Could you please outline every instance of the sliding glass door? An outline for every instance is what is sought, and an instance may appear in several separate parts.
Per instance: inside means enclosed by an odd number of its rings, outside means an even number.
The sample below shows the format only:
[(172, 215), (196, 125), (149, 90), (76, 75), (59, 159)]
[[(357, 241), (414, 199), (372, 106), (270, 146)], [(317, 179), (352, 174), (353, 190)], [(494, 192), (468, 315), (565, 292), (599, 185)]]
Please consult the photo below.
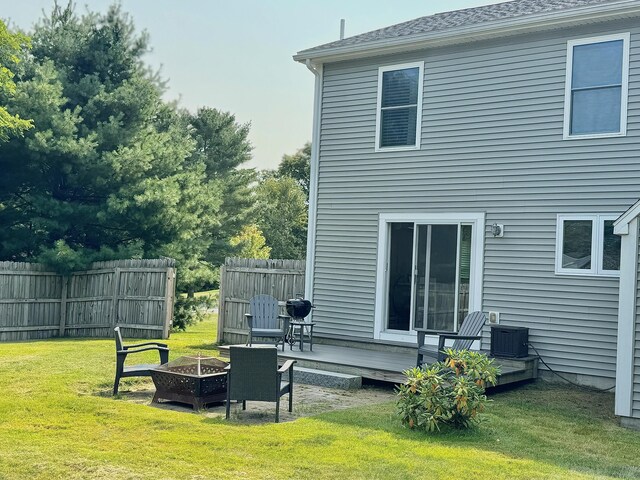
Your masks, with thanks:
[(472, 225), (417, 225), (417, 251), (415, 252), (416, 264), (414, 268), (414, 290), (413, 327), (442, 331), (457, 331), (469, 308), (469, 295)]
[(416, 328), (456, 332), (468, 312), (470, 304), (471, 275), (473, 255), (474, 224), (460, 221), (447, 223), (388, 222), (388, 247), (386, 309), (384, 329), (389, 332), (410, 333)]

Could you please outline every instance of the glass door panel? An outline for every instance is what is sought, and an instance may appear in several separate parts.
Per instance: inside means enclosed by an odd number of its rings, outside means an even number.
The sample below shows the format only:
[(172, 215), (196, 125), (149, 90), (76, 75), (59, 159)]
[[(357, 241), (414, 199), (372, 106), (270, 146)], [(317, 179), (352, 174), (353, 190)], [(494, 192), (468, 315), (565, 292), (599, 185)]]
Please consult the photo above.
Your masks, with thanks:
[(441, 331), (457, 331), (469, 308), (469, 290), (470, 282), (472, 229), (472, 225), (449, 224), (447, 225), (417, 225), (414, 277), (413, 322), (414, 328), (422, 328)]
[(414, 227), (414, 223), (391, 223), (390, 228), (390, 244), (388, 268), (387, 324), (385, 329), (392, 330), (409, 331), (411, 323), (411, 304), (412, 286)]
[(425, 297), (427, 293), (426, 283), (427, 273), (427, 256), (428, 248), (427, 244), (430, 236), (430, 225), (417, 225), (416, 247), (417, 247), (415, 255), (416, 263), (414, 270), (414, 275), (415, 289), (413, 314), (414, 318), (414, 328), (427, 328), (424, 326), (425, 312), (425, 306), (426, 304)]
[(429, 227), (430, 232), (428, 246), (428, 291), (425, 309), (427, 313), (426, 318), (426, 328), (441, 331), (451, 331), (455, 330), (456, 302), (457, 247), (458, 225), (433, 225)]
[(459, 265), (458, 296), (458, 304), (457, 325), (456, 332), (460, 327), (462, 322), (469, 312), (469, 296), (470, 282), (471, 260), (472, 238), (472, 225), (460, 225)]

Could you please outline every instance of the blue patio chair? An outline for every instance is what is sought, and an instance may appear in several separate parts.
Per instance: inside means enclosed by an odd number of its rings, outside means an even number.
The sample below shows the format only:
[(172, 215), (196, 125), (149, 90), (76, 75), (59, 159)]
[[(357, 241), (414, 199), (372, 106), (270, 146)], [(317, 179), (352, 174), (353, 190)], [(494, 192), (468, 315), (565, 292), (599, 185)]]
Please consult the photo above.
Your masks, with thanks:
[(277, 338), (276, 345), (282, 343), (283, 352), (285, 348), (285, 339), (289, 329), (290, 319), (288, 316), (279, 314), (279, 308), (278, 301), (273, 297), (269, 295), (258, 295), (251, 298), (249, 304), (251, 313), (244, 314), (248, 322), (249, 333), (247, 345), (252, 346), (254, 337), (269, 338)]
[[(481, 339), (480, 333), (483, 327), (486, 322), (486, 318), (483, 312), (477, 311), (468, 314), (463, 321), (460, 329), (458, 333), (449, 332), (445, 333), (431, 330), (416, 328), (418, 336), (418, 346), (417, 365), (418, 367), (425, 363), (424, 357), (430, 357), (434, 361), (441, 361), (445, 359), (445, 354), (441, 352), (445, 346), (445, 341), (451, 338), (455, 340), (451, 348), (455, 350), (468, 350), (472, 345), (473, 341)], [(425, 345), (425, 338), (427, 334), (435, 334), (439, 336), (438, 345)]]

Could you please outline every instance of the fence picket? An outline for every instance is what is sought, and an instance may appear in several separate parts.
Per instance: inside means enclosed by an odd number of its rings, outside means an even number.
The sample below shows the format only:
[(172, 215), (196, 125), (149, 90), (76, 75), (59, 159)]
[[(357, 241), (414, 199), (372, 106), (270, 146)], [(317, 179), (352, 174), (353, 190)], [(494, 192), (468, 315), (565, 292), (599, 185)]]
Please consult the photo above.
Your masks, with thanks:
[[(175, 296), (175, 261), (167, 258), (151, 260), (125, 260), (93, 263), (89, 271), (75, 272), (65, 278), (38, 264), (11, 262), (0, 262), (0, 341), (10, 341), (49, 338), (54, 336), (97, 337), (111, 336), (113, 327), (116, 323), (126, 328), (126, 336), (145, 338), (167, 338), (172, 314), (172, 303)], [(120, 285), (120, 277), (125, 277), (126, 285)]]
[(227, 258), (224, 265), (221, 269), (220, 280), (218, 328), (218, 342), (235, 343), (245, 343), (247, 330), (244, 314), (249, 312), (248, 304), (251, 297), (260, 294), (268, 294), (283, 302), (299, 293), (304, 292), (305, 260), (287, 260), (271, 259), (267, 260), (232, 258)]

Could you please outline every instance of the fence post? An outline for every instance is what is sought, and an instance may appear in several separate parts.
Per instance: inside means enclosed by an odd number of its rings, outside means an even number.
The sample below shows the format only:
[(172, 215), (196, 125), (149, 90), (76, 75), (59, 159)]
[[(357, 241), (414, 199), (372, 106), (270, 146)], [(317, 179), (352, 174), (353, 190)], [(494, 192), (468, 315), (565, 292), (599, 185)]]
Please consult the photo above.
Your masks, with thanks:
[(62, 276), (61, 300), (60, 309), (60, 320), (59, 337), (63, 337), (65, 333), (67, 309), (68, 286), (70, 277), (65, 275), (66, 276)]
[(0, 329), (3, 341), (13, 341), (53, 337), (113, 335), (111, 328), (118, 324), (127, 326), (147, 337), (159, 338), (167, 335), (173, 313), (175, 294), (175, 263), (172, 259), (148, 260), (120, 260), (109, 262), (95, 262), (88, 270), (61, 275), (37, 264), (0, 261), (0, 287), (5, 295), (0, 301)]
[(176, 279), (175, 269), (171, 267), (167, 269), (166, 277), (165, 308), (166, 315), (163, 327), (163, 339), (169, 338), (170, 331), (170, 327), (172, 323), (175, 298), (175, 277)]
[(258, 294), (268, 294), (281, 301), (291, 297), (293, 293), (304, 291), (304, 282), (305, 262), (301, 260), (284, 260), (272, 259), (268, 260), (227, 258), (223, 267), (221, 267), (219, 312), (218, 321), (218, 342), (236, 343), (244, 340), (247, 334), (244, 314), (247, 310), (250, 298)]
[(115, 266), (114, 271), (114, 285), (112, 297), (112, 326), (114, 329), (118, 322), (118, 305), (119, 289), (121, 277), (121, 269)]
[(217, 338), (216, 340), (218, 344), (223, 340), (224, 336), (225, 305), (224, 288), (225, 269), (225, 265), (222, 265), (220, 271), (219, 295), (218, 306), (218, 323)]

